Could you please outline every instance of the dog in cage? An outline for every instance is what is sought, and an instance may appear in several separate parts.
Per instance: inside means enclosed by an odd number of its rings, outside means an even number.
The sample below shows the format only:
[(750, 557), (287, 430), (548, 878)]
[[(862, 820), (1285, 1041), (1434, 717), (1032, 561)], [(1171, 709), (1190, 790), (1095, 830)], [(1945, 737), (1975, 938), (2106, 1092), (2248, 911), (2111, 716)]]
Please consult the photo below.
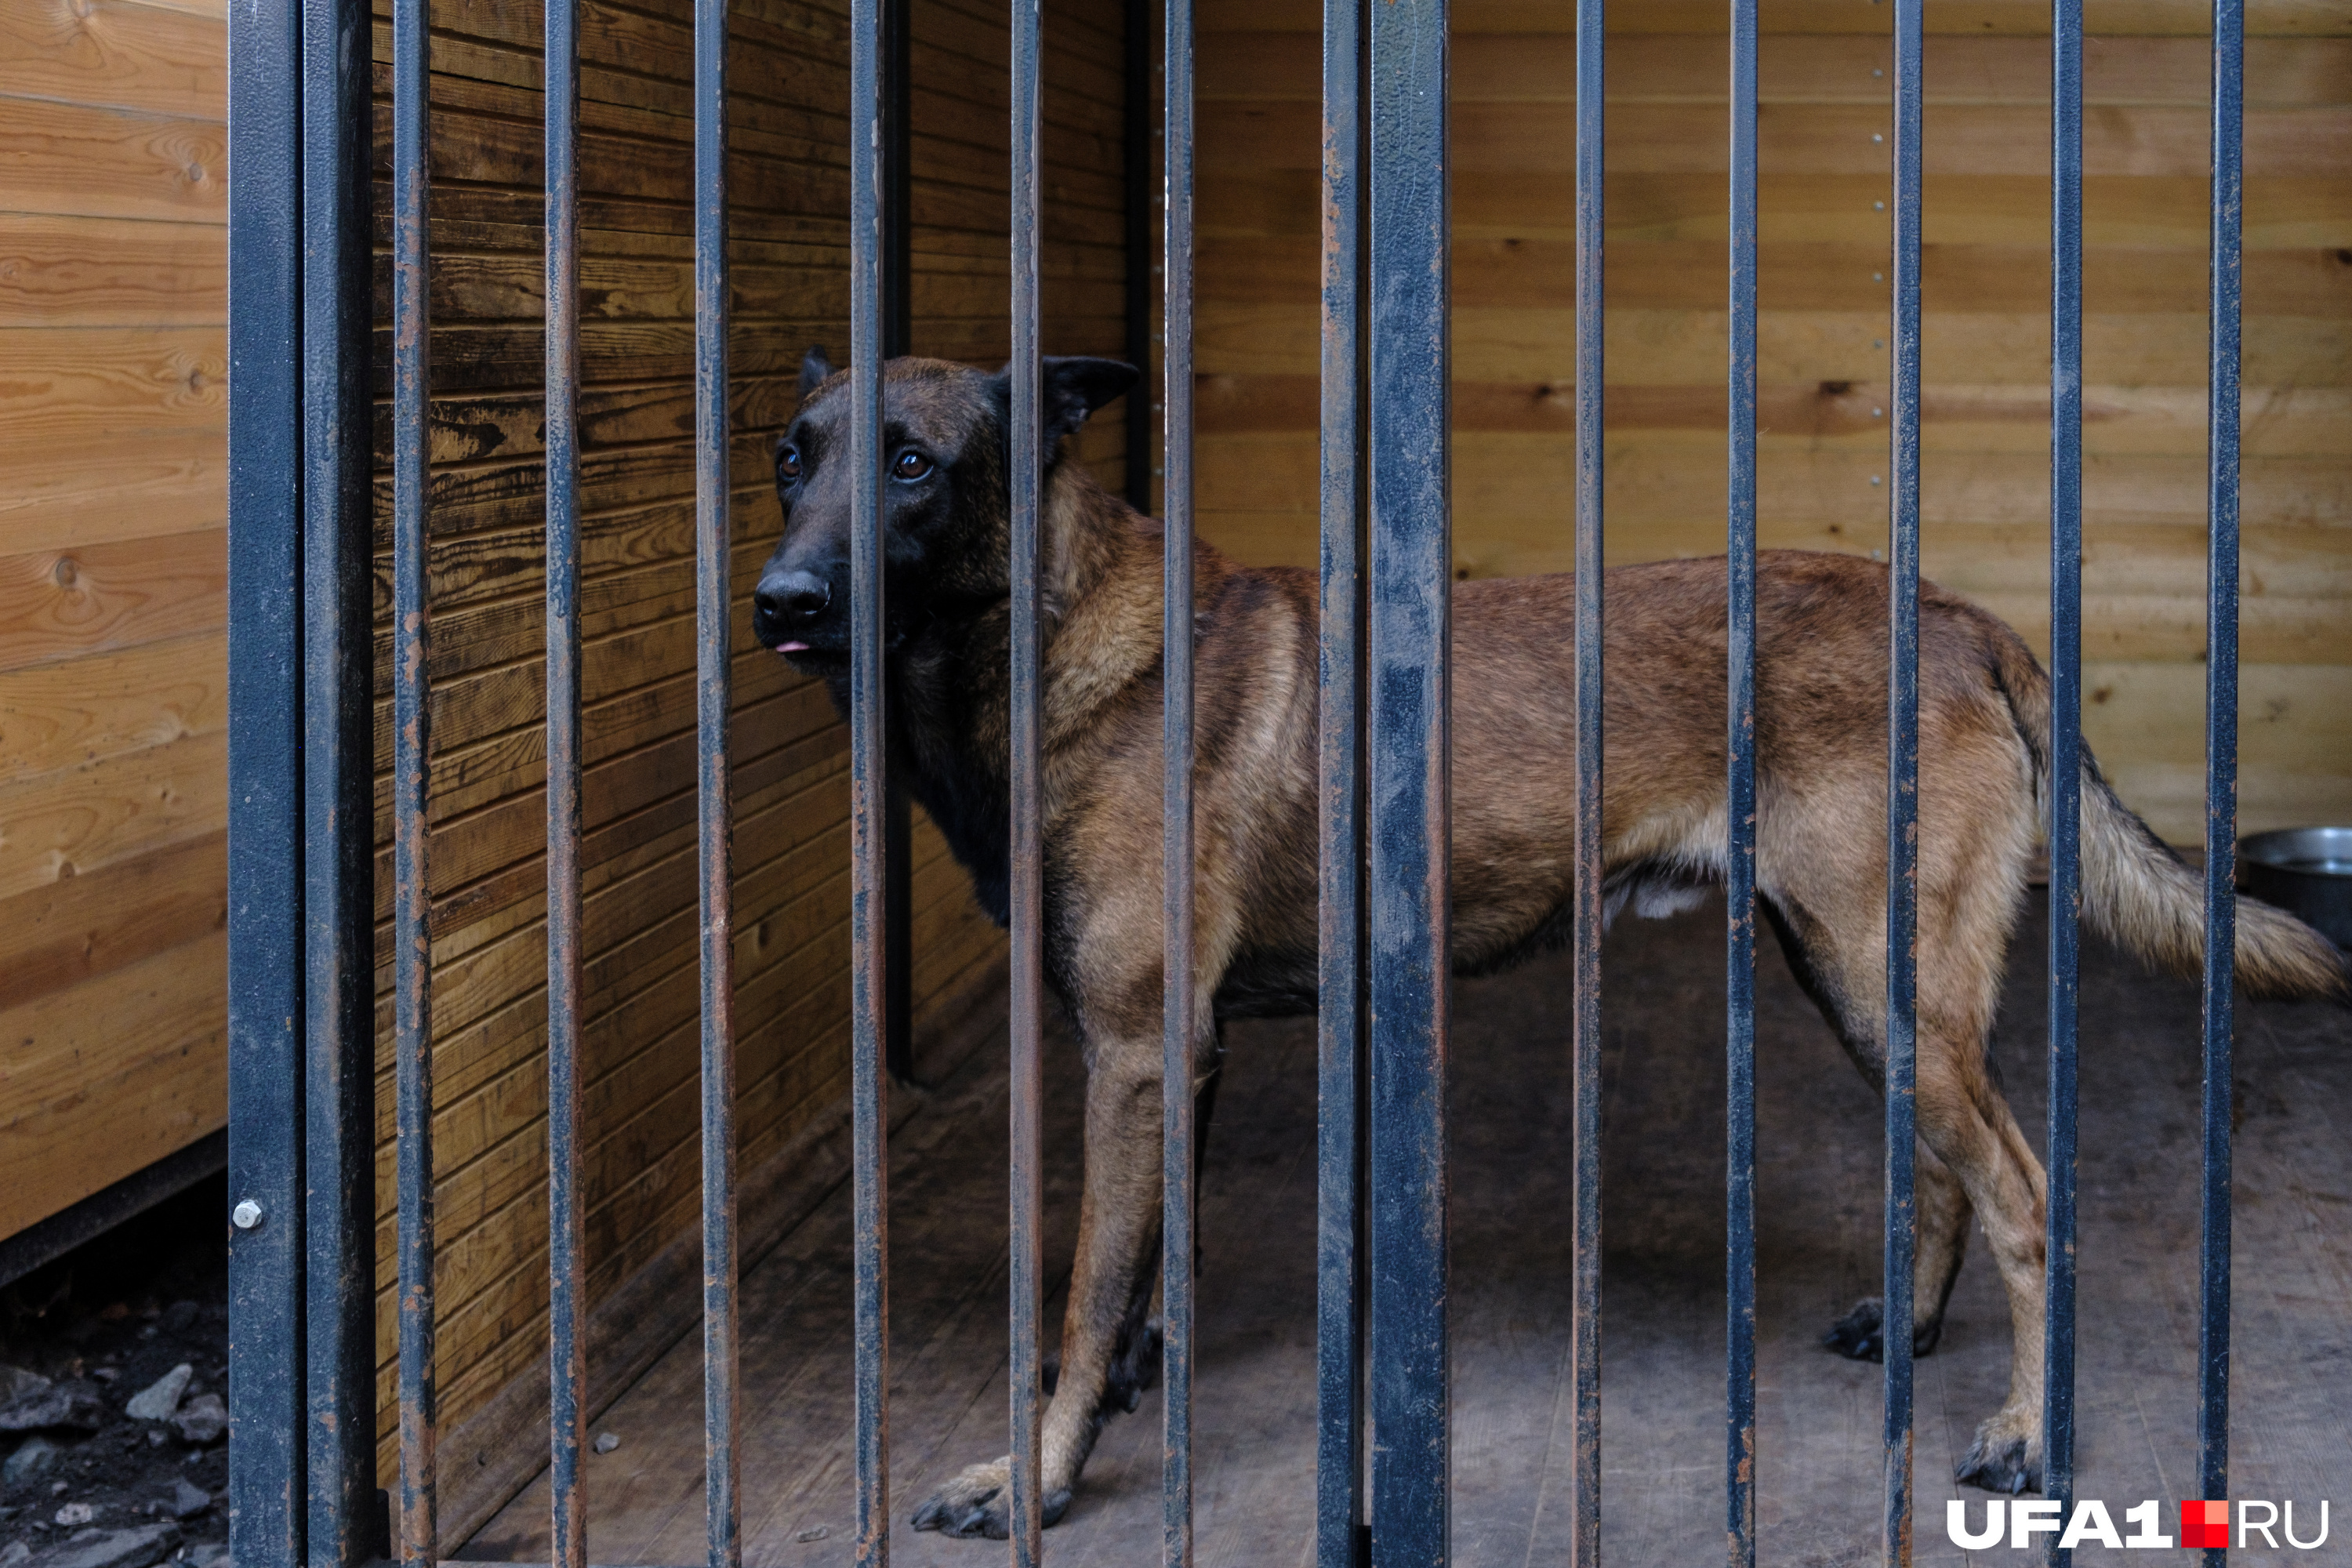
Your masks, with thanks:
[[(1139, 379), (1133, 366), (1098, 358), (1046, 358), (1043, 363), (1042, 625), (1045, 978), (1082, 1035), (1087, 1069), (1082, 1225), (1042, 1452), (1045, 1521), (1060, 1517), (1105, 1420), (1134, 1406), (1157, 1370), (1151, 1323), (1161, 1215), (1161, 525), (1103, 489), (1062, 444)], [(2014, 630), (1953, 593), (1919, 587), (1916, 1353), (1935, 1348), (1972, 1215), (1982, 1223), (2006, 1289), (2013, 1328), (2009, 1397), (1980, 1424), (1958, 1479), (2004, 1494), (2040, 1485), (2045, 1175), (1986, 1065), (2000, 973), (2046, 805), (2051, 683)], [(898, 358), (885, 368), (885, 647), (888, 763), (939, 826), (995, 921), (1009, 919), (1009, 378), (937, 360)], [(1884, 1088), (1887, 568), (1844, 554), (1772, 551), (1758, 558), (1756, 888), (1790, 965), (1866, 1080)], [(1246, 568), (1195, 544), (1197, 1090), (1213, 1074), (1220, 1020), (1312, 1013), (1318, 995), (1318, 589), (1312, 571)], [(1453, 585), (1452, 962), (1459, 973), (1493, 973), (1567, 938), (1574, 858), (1573, 577), (1548, 575)], [(1726, 850), (1727, 563), (1719, 558), (1622, 566), (1607, 574), (1604, 851), (1608, 908), (1664, 914), (1721, 879)], [(849, 704), (850, 490), (847, 379), (813, 350), (802, 367), (802, 404), (773, 455), (784, 531), (756, 588), (755, 635)], [(2116, 796), (2085, 749), (2081, 764), (2082, 910), (2091, 927), (2162, 970), (2195, 973), (2204, 946), (2201, 881)], [(2290, 915), (2243, 897), (2236, 909), (2237, 977), (2255, 996), (2352, 997), (2345, 954)], [(1003, 1539), (1009, 1528), (1009, 1460), (963, 1469), (915, 1509), (916, 1527)], [(1831, 1331), (1830, 1342), (1857, 1358), (1880, 1354), (1878, 1302), (1865, 1300)]]

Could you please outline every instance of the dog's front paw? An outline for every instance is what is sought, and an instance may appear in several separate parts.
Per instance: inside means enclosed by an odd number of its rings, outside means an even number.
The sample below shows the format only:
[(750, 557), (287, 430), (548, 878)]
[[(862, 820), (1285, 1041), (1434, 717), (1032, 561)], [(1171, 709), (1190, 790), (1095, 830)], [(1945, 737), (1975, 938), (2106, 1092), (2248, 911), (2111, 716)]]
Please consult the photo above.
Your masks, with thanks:
[(941, 1531), (953, 1537), (1005, 1540), (1009, 1536), (1011, 1492), (1009, 1458), (966, 1468), (918, 1505), (911, 1521), (918, 1531)]
[[(911, 1522), (918, 1531), (939, 1531), (957, 1538), (1003, 1540), (1010, 1536), (1011, 1461), (1006, 1458), (993, 1462), (969, 1467), (934, 1491), (915, 1509)], [(1065, 1514), (1071, 1498), (1068, 1489), (1062, 1489), (1046, 1494), (1041, 1512), (1041, 1524), (1052, 1526)]]
[[(1848, 1358), (1880, 1364), (1884, 1362), (1883, 1306), (1880, 1298), (1867, 1298), (1861, 1301), (1823, 1336), (1822, 1345)], [(1941, 1320), (1932, 1320), (1915, 1323), (1913, 1332), (1913, 1352), (1916, 1359), (1929, 1355), (1940, 1342)]]
[(2038, 1444), (2029, 1436), (2013, 1434), (2005, 1419), (1998, 1415), (1980, 1426), (1971, 1448), (1956, 1468), (1956, 1480), (2009, 1497), (2041, 1489)]

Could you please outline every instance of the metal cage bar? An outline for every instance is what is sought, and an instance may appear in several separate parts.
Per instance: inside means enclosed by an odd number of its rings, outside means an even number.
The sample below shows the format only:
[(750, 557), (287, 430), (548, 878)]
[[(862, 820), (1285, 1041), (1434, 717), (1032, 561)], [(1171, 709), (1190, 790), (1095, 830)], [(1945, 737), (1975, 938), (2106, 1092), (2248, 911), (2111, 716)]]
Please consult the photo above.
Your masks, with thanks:
[(693, 28), (696, 476), (697, 788), (700, 941), (700, 1078), (707, 1553), (709, 1568), (739, 1568), (740, 1513), (737, 1452), (740, 1349), (729, 728), (731, 704), (729, 321), (726, 199), (726, 0), (695, 0)]
[(1011, 619), (1010, 815), (1011, 1242), (1010, 1264), (1012, 1482), (1010, 1532), (1015, 1568), (1036, 1568), (1042, 1551), (1042, 1215), (1043, 798), (1041, 710), (1041, 592), (1042, 376), (1040, 310), (1042, 159), (1041, 17), (1036, 3), (1012, 6), (1011, 177), (1010, 550)]
[(1446, 0), (1395, 0), (1370, 7), (1370, 163), (1383, 174), (1369, 183), (1369, 315), (1380, 323), (1369, 345), (1368, 421), (1370, 575), (1368, 604), (1367, 944), (1371, 1027), (1370, 1326), (1373, 1562), (1380, 1564), (1444, 1565), (1449, 1550), (1448, 1286), (1444, 1090), (1448, 1035), (1450, 510)]
[(394, 949), (399, 1295), (400, 1556), (408, 1568), (429, 1568), (439, 1560), (436, 1515), (434, 1255), (429, 852), (426, 815), (430, 784), (429, 594), (427, 567), (429, 179), (428, 94), (430, 44), (426, 0), (394, 0), (393, 24), (394, 603), (393, 606)]
[(366, 15), (354, 0), (307, 0), (302, 17), (302, 339), (303, 810), (306, 1055), (303, 1069), (306, 1321), (300, 1344), (308, 1373), (307, 1561), (316, 1568), (356, 1564), (375, 1555), (373, 1274), (374, 1068), (371, 499), (369, 63), (347, 40), (366, 35)]
[(1601, 1551), (1601, 948), (1603, 927), (1603, 673), (1604, 10), (1602, 0), (1577, 0), (1575, 176), (1576, 280), (1574, 553), (1574, 677), (1576, 712), (1576, 801), (1572, 921), (1574, 980), (1572, 1043), (1573, 1152), (1571, 1331), (1574, 1371), (1574, 1453), (1570, 1556), (1576, 1568), (1596, 1568)]
[(578, 0), (547, 0), (544, 22), (545, 254), (546, 701), (550, 1300), (551, 1556), (553, 1568), (586, 1568), (586, 1515), (581, 1483), (581, 1448), (587, 1401), (585, 1354), (584, 1205), (579, 1179), (583, 906), (580, 853), (582, 825), (582, 637), (580, 613), (578, 186)]
[(1885, 1079), (1885, 1161), (1884, 1265), (1881, 1334), (1885, 1360), (1883, 1554), (1891, 1567), (1911, 1562), (1913, 1517), (1913, 1271), (1916, 1245), (1916, 969), (1917, 841), (1920, 317), (1923, 0), (1895, 0), (1893, 184), (1892, 461), (1889, 530), (1887, 861)]
[[(2081, 0), (2052, 0), (2051, 586), (2051, 728), (2048, 742), (2048, 1117), (2042, 1495), (2058, 1502), (2062, 1521), (2072, 1510), (2074, 1406), (2078, 972), (2080, 894), (2082, 515), (2082, 105), (2084, 38)], [(2054, 1532), (2045, 1542), (2046, 1562), (2063, 1565), (2073, 1557)]]
[(229, 190), (228, 461), (229, 902), (227, 998), (230, 1367), (227, 1397), (237, 1440), (229, 1449), (230, 1544), (236, 1562), (257, 1568), (291, 1568), (306, 1560), (305, 1393), (299, 1371), (305, 1304), (303, 845), (305, 835), (303, 752), (302, 276), (302, 11), (295, 0), (257, 0), (228, 10), (228, 149), (237, 174)]
[(853, 1173), (856, 1529), (854, 1561), (861, 1568), (882, 1568), (888, 1557), (887, 1377), (888, 1343), (887, 1131), (888, 1086), (891, 813), (887, 774), (883, 654), (886, 298), (890, 254), (884, 234), (889, 195), (883, 158), (886, 0), (856, 0), (851, 12), (851, 162), (850, 566), (852, 609), (850, 747)]
[(1731, 0), (1730, 42), (1727, 588), (1727, 1074), (1726, 1541), (1729, 1568), (1753, 1568), (1756, 1553), (1756, 1309), (1755, 1112), (1756, 757), (1758, 18), (1757, 0)]
[(1362, 544), (1365, 335), (1362, 329), (1364, 0), (1325, 0), (1322, 45), (1320, 465), (1318, 689), (1318, 1332), (1317, 1568), (1358, 1568), (1366, 1546), (1363, 1472), (1364, 1287), (1369, 1249), (1363, 1245), (1364, 1117), (1363, 857)]
[[(2224, 1499), (2228, 1491), (2231, 1241), (2231, 1139), (2239, 637), (2239, 500), (2241, 271), (2242, 175), (2243, 0), (2214, 0), (2212, 74), (2207, 702), (2207, 760), (2204, 887), (2203, 1054), (2199, 1439), (2200, 1497)], [(2206, 1549), (2207, 1568), (2218, 1568), (2226, 1560), (2221, 1548)]]
[(1163, 73), (1165, 162), (1162, 260), (1163, 383), (1163, 962), (1162, 1562), (1165, 1568), (1190, 1568), (1192, 1557), (1192, 1405), (1194, 1338), (1195, 1099), (1199, 1027), (1194, 987), (1193, 811), (1193, 458), (1192, 425), (1193, 22), (1191, 0), (1166, 0)]

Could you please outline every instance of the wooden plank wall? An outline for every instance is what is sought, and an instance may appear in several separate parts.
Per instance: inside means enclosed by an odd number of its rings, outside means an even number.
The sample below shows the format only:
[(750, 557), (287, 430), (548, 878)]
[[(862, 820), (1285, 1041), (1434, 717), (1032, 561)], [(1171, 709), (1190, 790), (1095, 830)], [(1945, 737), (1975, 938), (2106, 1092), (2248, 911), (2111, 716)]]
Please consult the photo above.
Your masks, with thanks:
[(221, 1126), (225, 1119), (225, 10), (219, 0), (0, 0), (0, 1237), (15, 1233)]
[[(2176, 842), (2201, 837), (2209, 6), (2185, 0), (2090, 0), (2086, 79), (2086, 730), (2126, 795)], [(2245, 219), (2242, 819), (2248, 828), (2352, 818), (2352, 11), (2259, 0), (2248, 7)], [(2004, 616), (2047, 652), (2048, 6), (2013, 0), (1928, 6), (1923, 433), (1925, 569)], [(1760, 59), (1760, 531), (1765, 545), (1868, 552), (1885, 543), (1890, 6), (1867, 0), (1765, 0)], [(1571, 564), (1573, 40), (1571, 6), (1517, 0), (1455, 0), (1453, 132), (1455, 553), (1461, 577), (1565, 570)], [(1606, 546), (1612, 563), (1721, 552), (1724, 529), (1726, 7), (1683, 0), (1613, 5), (1608, 70)], [(1308, 0), (1203, 0), (1200, 68), (1200, 526), (1248, 561), (1315, 562), (1318, 9)]]
[[(434, 0), (433, 872), (441, 1386), (448, 1425), (545, 1355), (541, 13), (535, 0)], [(690, 9), (682, 0), (592, 0), (583, 10), (586, 1134), (591, 1294), (601, 1298), (694, 1221), (698, 1197), (693, 702)], [(748, 1172), (847, 1085), (847, 883), (845, 732), (819, 689), (750, 641), (748, 596), (779, 523), (766, 441), (789, 418), (802, 351), (813, 342), (846, 358), (847, 7), (841, 0), (738, 0), (732, 8), (730, 106), (737, 597), (733, 738), (741, 1167)], [(918, 351), (992, 365), (1007, 352), (1005, 60), (1003, 5), (991, 0), (914, 0), (915, 310)], [(1124, 342), (1118, 12), (1049, 5), (1045, 307), (1051, 352), (1118, 353)], [(964, 1004), (1002, 943), (933, 830), (920, 824), (915, 856), (915, 975), (919, 1030)], [(380, 918), (389, 914), (388, 333), (379, 333), (377, 756)], [(393, 1098), (387, 1047), (378, 1081), (379, 1433), (392, 1462), (394, 1281)], [(388, 6), (376, 6), (377, 242), (388, 244)], [(1115, 484), (1124, 459), (1117, 410), (1088, 433), (1081, 454)], [(388, 1041), (388, 931), (379, 927), (379, 1028)], [(378, 254), (378, 320), (387, 319), (388, 261)]]

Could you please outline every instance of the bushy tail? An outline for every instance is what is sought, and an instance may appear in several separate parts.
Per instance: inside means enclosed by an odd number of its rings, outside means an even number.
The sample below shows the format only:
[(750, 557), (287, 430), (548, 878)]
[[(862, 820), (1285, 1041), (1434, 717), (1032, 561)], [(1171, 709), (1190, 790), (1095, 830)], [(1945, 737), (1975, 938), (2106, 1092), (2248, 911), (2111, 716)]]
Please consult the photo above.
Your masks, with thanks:
[[(2162, 970), (2179, 974), (2199, 973), (2204, 958), (2203, 882), (2112, 790), (2085, 746), (2081, 754), (2081, 850), (2083, 914), (2094, 930)], [(2250, 994), (2260, 997), (2352, 999), (2352, 970), (2344, 952), (2312, 927), (2269, 904), (2241, 895), (2236, 900), (2236, 976)], [(1994, 664), (2018, 730), (2032, 759), (2038, 794), (2046, 804), (2051, 713), (2050, 681), (2029, 650), (2007, 627), (1994, 623)]]

